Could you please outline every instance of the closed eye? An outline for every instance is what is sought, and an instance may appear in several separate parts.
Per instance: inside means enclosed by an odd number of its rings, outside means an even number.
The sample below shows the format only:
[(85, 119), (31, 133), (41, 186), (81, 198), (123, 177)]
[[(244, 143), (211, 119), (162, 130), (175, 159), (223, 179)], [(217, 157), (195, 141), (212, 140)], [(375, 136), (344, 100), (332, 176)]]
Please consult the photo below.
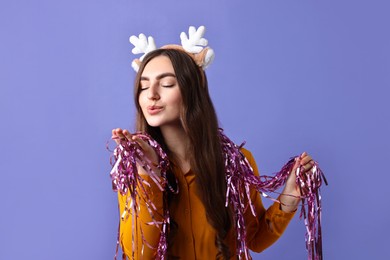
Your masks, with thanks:
[(148, 85), (144, 86), (146, 85), (142, 86), (144, 85), (140, 85), (140, 88), (138, 89), (142, 90), (140, 91), (148, 89), (150, 87)]

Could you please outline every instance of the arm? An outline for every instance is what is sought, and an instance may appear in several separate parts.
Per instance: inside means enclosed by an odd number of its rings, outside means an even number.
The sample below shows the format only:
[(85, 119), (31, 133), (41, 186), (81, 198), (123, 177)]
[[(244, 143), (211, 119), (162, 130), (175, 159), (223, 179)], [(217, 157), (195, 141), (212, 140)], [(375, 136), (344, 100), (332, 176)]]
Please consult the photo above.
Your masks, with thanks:
[[(259, 192), (255, 190), (251, 190), (251, 199), (255, 209), (257, 216), (253, 216), (251, 210), (248, 208), (244, 215), (245, 219), (247, 234), (247, 245), (252, 251), (260, 252), (271, 246), (280, 237), (295, 214), (295, 211), (291, 212), (286, 212), (282, 210), (279, 203), (275, 203), (266, 210), (263, 205)], [(252, 155), (249, 151), (242, 149), (243, 153), (252, 167), (255, 175), (260, 176), (254, 159)]]

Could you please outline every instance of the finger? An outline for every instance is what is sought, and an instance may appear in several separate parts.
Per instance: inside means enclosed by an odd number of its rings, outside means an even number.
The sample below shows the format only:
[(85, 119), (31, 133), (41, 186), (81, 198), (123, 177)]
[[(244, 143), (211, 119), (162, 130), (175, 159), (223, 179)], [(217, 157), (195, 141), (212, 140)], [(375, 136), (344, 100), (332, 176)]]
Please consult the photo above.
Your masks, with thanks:
[(121, 130), (120, 128), (115, 128), (117, 129), (113, 129), (112, 132), (112, 136), (111, 138), (115, 141), (117, 145), (120, 143), (121, 138), (120, 134)]
[(310, 161), (303, 165), (302, 166), (303, 172), (307, 172), (311, 170), (312, 169), (314, 165), (314, 161), (312, 160), (310, 160)]
[(132, 140), (132, 134), (127, 130), (123, 130), (123, 132), (122, 132), (124, 136), (127, 140)]
[[(116, 139), (120, 141), (120, 140), (125, 141), (131, 140), (131, 135), (127, 130), (123, 130), (120, 128), (119, 128), (115, 129), (115, 131)], [(130, 135), (130, 137), (129, 139), (126, 135), (126, 131), (127, 131), (127, 135)]]
[(301, 165), (305, 165), (311, 162), (312, 160), (311, 156), (307, 155), (305, 157), (301, 158)]
[(302, 163), (300, 164), (305, 164), (311, 160), (312, 160), (311, 156), (306, 152), (304, 152), (298, 157), (300, 158)]
[(122, 129), (121, 128), (117, 128), (116, 130), (115, 128), (115, 134), (119, 139), (123, 139), (124, 136), (123, 135)]
[(295, 174), (295, 173), (297, 169), (300, 165), (300, 159), (301, 158), (297, 157), (295, 158), (295, 162), (292, 168), (292, 171), (291, 172)]
[(117, 134), (117, 130), (120, 128), (114, 128), (116, 129), (112, 129), (112, 136), (114, 137), (115, 136), (116, 138)]
[(124, 133), (124, 130), (120, 129), (117, 133), (118, 133), (121, 139), (125, 139), (126, 140), (127, 139)]
[(142, 150), (146, 151), (150, 148), (149, 144), (140, 138), (136, 136), (133, 136), (132, 139), (133, 140), (137, 142), (141, 148)]
[(310, 156), (308, 156), (306, 152), (304, 152), (298, 157), (296, 157), (295, 162), (293, 167), (292, 172), (296, 173), (296, 171), (299, 167), (301, 173), (305, 173), (307, 171), (312, 167), (311, 162), (312, 161)]

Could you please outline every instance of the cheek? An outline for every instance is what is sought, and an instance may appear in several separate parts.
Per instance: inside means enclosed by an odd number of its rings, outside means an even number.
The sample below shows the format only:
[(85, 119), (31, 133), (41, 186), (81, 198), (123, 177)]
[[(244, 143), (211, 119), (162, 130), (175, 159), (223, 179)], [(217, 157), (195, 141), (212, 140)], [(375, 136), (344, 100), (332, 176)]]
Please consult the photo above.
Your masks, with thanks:
[(182, 101), (181, 97), (179, 97), (174, 100), (174, 101), (177, 107), (181, 107), (182, 105)]
[(140, 108), (140, 112), (141, 112), (145, 118), (146, 114), (146, 109), (147, 105), (146, 105), (144, 97), (143, 99), (141, 95), (140, 97), (139, 95), (138, 102)]
[(139, 106), (143, 109), (145, 105), (145, 95), (141, 94), (143, 93), (141, 92), (138, 97), (138, 102)]
[(180, 92), (178, 92), (171, 96), (172, 98), (171, 97), (171, 102), (173, 105), (174, 103), (176, 107), (181, 108), (182, 106), (182, 98)]

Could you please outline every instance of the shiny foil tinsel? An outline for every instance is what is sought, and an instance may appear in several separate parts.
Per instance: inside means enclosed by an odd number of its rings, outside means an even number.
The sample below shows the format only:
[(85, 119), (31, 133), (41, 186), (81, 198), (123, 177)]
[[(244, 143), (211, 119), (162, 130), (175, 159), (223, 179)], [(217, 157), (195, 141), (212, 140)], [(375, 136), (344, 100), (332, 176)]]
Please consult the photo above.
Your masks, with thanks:
[[(124, 195), (128, 194), (124, 212), (121, 212), (121, 218), (124, 219), (130, 216), (133, 218), (133, 223), (139, 216), (140, 206), (138, 202), (142, 198), (150, 214), (152, 221), (149, 225), (154, 225), (160, 229), (160, 239), (157, 248), (154, 248), (157, 253), (156, 259), (165, 259), (167, 248), (167, 242), (166, 240), (170, 221), (168, 207), (164, 207), (163, 216), (157, 216), (164, 221), (156, 221), (156, 207), (146, 191), (147, 187), (151, 186), (138, 172), (137, 163), (146, 170), (150, 178), (161, 191), (171, 187), (168, 184), (166, 174), (169, 167), (169, 159), (159, 144), (148, 135), (139, 133), (138, 132), (137, 136), (146, 142), (154, 149), (158, 156), (159, 160), (158, 165), (154, 165), (144, 154), (142, 150), (136, 141), (127, 141), (121, 140), (115, 149), (111, 158), (111, 165), (113, 165), (110, 175), (112, 182), (112, 186), (113, 190)], [(144, 246), (153, 247), (145, 240), (142, 229), (140, 231), (142, 238), (142, 252)], [(115, 258), (117, 258), (119, 243), (119, 226), (118, 228), (118, 234)], [(134, 254), (137, 243), (133, 240), (132, 245), (133, 253)], [(160, 173), (156, 173), (153, 169), (159, 168)], [(136, 231), (133, 224), (133, 238)], [(164, 193), (164, 200), (166, 200), (166, 193)], [(124, 253), (121, 258), (126, 259)]]
[[(150, 186), (138, 173), (136, 164), (137, 162), (149, 173), (150, 177), (162, 192), (169, 188), (166, 176), (166, 172), (169, 166), (169, 159), (159, 144), (148, 135), (144, 134), (136, 134), (153, 147), (159, 158), (159, 168), (161, 176), (154, 172), (152, 163), (146, 158), (136, 142), (132, 141), (122, 141), (115, 149), (113, 155), (115, 162), (110, 174), (112, 180), (113, 190), (125, 194), (129, 193), (126, 205), (125, 212), (122, 212), (122, 217), (131, 215), (134, 219), (138, 217), (139, 207), (136, 199), (142, 190), (143, 198), (154, 221), (150, 224), (159, 227), (161, 231), (160, 241), (156, 250), (156, 259), (165, 259), (167, 251), (167, 234), (170, 221), (168, 207), (164, 207), (163, 222), (156, 221), (153, 217), (153, 211), (156, 207), (145, 191), (145, 185)], [(244, 212), (249, 207), (253, 215), (256, 215), (250, 197), (250, 189), (256, 189), (265, 197), (277, 201), (266, 194), (275, 192), (285, 184), (295, 162), (295, 158), (290, 159), (275, 176), (255, 176), (249, 163), (240, 150), (242, 146), (237, 146), (225, 135), (221, 129), (219, 133), (225, 162), (227, 190), (226, 199), (226, 207), (230, 204), (234, 211), (234, 224), (237, 235), (237, 254), (239, 258), (250, 259), (248, 248), (246, 244), (246, 233), (244, 217)], [(321, 213), (321, 204), (320, 187), (323, 181), (327, 184), (324, 176), (316, 161), (310, 174), (302, 173), (299, 167), (296, 172), (296, 180), (301, 192), (301, 211), (300, 215), (304, 220), (306, 231), (305, 239), (308, 252), (308, 260), (322, 260)], [(142, 236), (144, 246), (152, 248)], [(119, 243), (119, 234), (118, 236), (115, 260), (117, 255)], [(133, 241), (133, 252), (137, 242)], [(166, 193), (164, 195), (166, 203)]]
[[(220, 136), (224, 153), (227, 185), (226, 206), (230, 204), (234, 210), (235, 224), (237, 235), (237, 249), (239, 260), (244, 256), (246, 260), (250, 257), (246, 243), (246, 233), (244, 219), (244, 213), (248, 205), (244, 202), (249, 201), (249, 206), (254, 216), (256, 215), (250, 197), (250, 189), (256, 189), (265, 197), (277, 201), (266, 194), (275, 192), (285, 184), (292, 169), (296, 158), (292, 158), (284, 165), (280, 171), (273, 176), (255, 176), (249, 163), (240, 150), (241, 146), (237, 146), (220, 130)], [(321, 206), (320, 187), (323, 179), (326, 184), (326, 179), (317, 162), (315, 162), (310, 174), (302, 173), (299, 166), (296, 172), (296, 180), (301, 192), (301, 217), (303, 217), (306, 228), (306, 245), (308, 252), (308, 259), (313, 260), (322, 260), (321, 213)]]

